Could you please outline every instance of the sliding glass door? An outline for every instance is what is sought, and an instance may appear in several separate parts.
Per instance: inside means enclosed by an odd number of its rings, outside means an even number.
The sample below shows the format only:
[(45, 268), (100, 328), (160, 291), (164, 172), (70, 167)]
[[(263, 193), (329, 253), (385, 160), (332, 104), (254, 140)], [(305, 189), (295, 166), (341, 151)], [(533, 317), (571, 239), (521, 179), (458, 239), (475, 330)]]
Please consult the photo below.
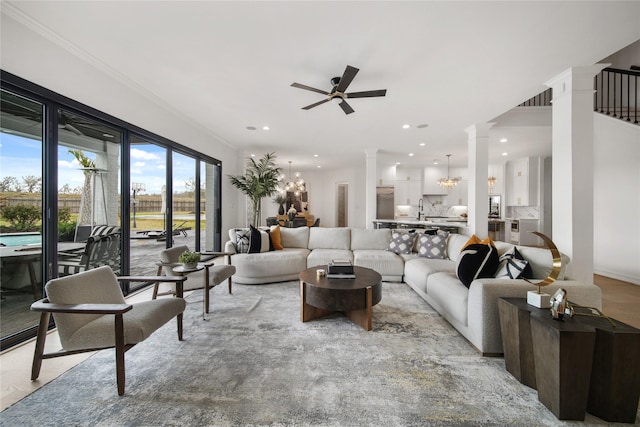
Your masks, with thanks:
[(42, 243), (43, 193), (42, 189), (43, 165), (43, 104), (3, 89), (0, 95), (1, 104), (0, 129), (0, 290), (1, 294), (0, 307), (0, 322), (2, 339), (38, 324), (39, 314), (30, 311), (30, 305), (36, 300), (42, 297)]

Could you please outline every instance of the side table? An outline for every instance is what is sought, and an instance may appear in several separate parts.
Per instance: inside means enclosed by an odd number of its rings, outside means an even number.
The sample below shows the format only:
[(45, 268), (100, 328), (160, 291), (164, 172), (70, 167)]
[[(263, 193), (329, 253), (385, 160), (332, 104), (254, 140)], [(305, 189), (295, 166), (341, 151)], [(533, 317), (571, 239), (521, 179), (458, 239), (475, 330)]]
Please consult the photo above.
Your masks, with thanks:
[(553, 320), (548, 309), (539, 309), (529, 305), (521, 298), (499, 298), (498, 303), (506, 369), (522, 383), (537, 389), (539, 400), (560, 419), (583, 420), (585, 411), (611, 422), (635, 423), (640, 392), (640, 330), (613, 319), (615, 327), (604, 318), (583, 316), (565, 317), (564, 321)]

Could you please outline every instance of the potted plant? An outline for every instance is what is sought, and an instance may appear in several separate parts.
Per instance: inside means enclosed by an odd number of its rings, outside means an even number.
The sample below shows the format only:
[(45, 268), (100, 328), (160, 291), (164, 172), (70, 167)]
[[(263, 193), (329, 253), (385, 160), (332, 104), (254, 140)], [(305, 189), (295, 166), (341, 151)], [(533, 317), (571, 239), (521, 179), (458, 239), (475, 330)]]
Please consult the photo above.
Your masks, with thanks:
[(261, 199), (274, 195), (278, 190), (281, 169), (277, 167), (275, 161), (276, 157), (274, 153), (267, 153), (257, 162), (252, 158), (248, 159), (244, 175), (233, 176), (229, 176), (232, 184), (246, 195), (251, 200), (251, 223), (257, 228), (260, 224)]
[(196, 268), (198, 262), (200, 261), (201, 255), (199, 252), (192, 252), (188, 250), (179, 255), (179, 262), (183, 264), (185, 268)]
[(285, 210), (284, 205), (286, 202), (286, 198), (283, 194), (278, 194), (273, 200), (275, 203), (279, 205), (278, 213), (279, 215), (283, 215), (285, 214)]

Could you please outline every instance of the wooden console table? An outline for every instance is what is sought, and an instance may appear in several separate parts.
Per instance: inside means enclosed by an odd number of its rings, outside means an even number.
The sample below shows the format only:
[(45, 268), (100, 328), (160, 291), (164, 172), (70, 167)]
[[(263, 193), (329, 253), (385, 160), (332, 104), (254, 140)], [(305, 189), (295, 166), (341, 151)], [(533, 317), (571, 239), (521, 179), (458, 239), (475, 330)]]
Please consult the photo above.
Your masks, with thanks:
[(583, 420), (586, 411), (607, 421), (635, 423), (640, 392), (640, 330), (612, 319), (616, 326), (614, 327), (605, 319), (575, 315), (572, 319), (566, 315), (564, 321), (552, 320), (549, 309), (539, 309), (529, 305), (521, 298), (499, 298), (498, 303), (506, 369), (522, 383), (538, 390), (538, 399), (560, 419)]

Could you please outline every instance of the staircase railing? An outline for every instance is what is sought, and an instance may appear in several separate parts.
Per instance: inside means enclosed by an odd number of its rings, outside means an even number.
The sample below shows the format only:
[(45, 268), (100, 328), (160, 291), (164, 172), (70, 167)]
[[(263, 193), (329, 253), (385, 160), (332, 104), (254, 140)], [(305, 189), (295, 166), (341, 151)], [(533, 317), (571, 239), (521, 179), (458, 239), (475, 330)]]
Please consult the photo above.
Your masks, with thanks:
[(638, 124), (638, 99), (639, 95), (638, 80), (640, 72), (632, 70), (627, 70), (611, 68), (605, 68), (594, 78), (594, 111), (624, 120)]
[[(631, 122), (635, 124), (639, 124), (638, 98), (640, 97), (640, 90), (638, 87), (638, 82), (640, 75), (640, 71), (633, 70), (626, 70), (611, 68), (604, 68), (594, 79), (594, 111)], [(552, 88), (546, 90), (518, 105), (518, 107), (530, 107), (551, 106), (552, 100)]]

